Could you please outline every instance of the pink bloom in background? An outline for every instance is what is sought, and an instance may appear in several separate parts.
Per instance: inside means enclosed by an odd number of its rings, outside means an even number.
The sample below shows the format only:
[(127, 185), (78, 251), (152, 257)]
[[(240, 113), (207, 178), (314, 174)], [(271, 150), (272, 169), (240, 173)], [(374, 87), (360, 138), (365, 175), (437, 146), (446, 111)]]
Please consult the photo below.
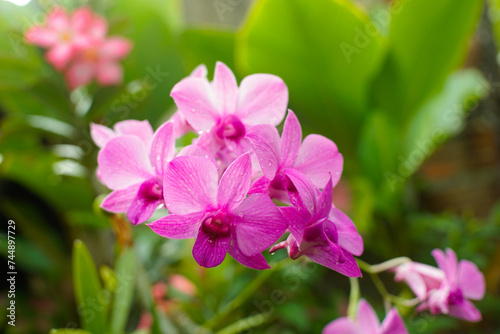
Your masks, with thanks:
[(83, 7), (75, 10), (72, 14), (68, 14), (64, 9), (57, 7), (48, 15), (45, 25), (31, 27), (26, 33), (26, 42), (48, 49), (46, 56), (47, 60), (57, 71), (64, 72), (68, 84), (71, 89), (88, 84), (96, 77), (98, 84), (105, 85), (119, 84), (122, 80), (122, 69), (118, 62), (130, 52), (131, 44), (128, 40), (120, 37), (113, 37), (107, 38), (108, 26), (104, 18), (92, 12), (91, 8)]
[(292, 203), (296, 207), (283, 207), (281, 212), (288, 218), (290, 234), (287, 240), (273, 247), (271, 252), (281, 248), (287, 248), (290, 258), (295, 259), (303, 255), (320, 264), (349, 277), (361, 277), (361, 272), (352, 254), (359, 256), (363, 251), (363, 242), (354, 224), (344, 213), (332, 206), (332, 180), (329, 179), (321, 194), (305, 175), (293, 169), (285, 169), (284, 174), (284, 185), (288, 192)]
[(427, 299), (418, 309), (429, 309), (432, 314), (446, 314), (458, 318), (473, 322), (481, 320), (481, 314), (469, 299), (475, 300), (479, 300), (483, 298), (485, 293), (485, 282), (484, 277), (475, 264), (466, 260), (462, 260), (458, 263), (455, 252), (448, 248), (445, 253), (439, 249), (435, 249), (432, 253), (440, 269), (444, 272), (445, 278), (439, 287), (430, 291)]
[(339, 182), (343, 166), (343, 158), (336, 146), (332, 141), (320, 135), (312, 134), (308, 136), (302, 142), (302, 133), (300, 124), (294, 113), (289, 110), (283, 129), (281, 139), (275, 127), (265, 124), (252, 127), (248, 132), (247, 136), (259, 160), (264, 176), (256, 181), (251, 192), (268, 192), (271, 197), (288, 203), (286, 191), (283, 185), (283, 171), (288, 168), (299, 171), (306, 175), (317, 188), (322, 188), (332, 177), (333, 187)]
[[(97, 144), (103, 146), (98, 155), (98, 175), (102, 183), (113, 190), (105, 199), (101, 205), (105, 210), (113, 212), (126, 212), (129, 219), (134, 225), (146, 221), (162, 202), (163, 173), (166, 163), (175, 156), (175, 142), (173, 124), (169, 122), (162, 125), (150, 139), (148, 132), (142, 133), (138, 130), (147, 128), (143, 122), (132, 123), (138, 125), (136, 129), (130, 124), (125, 128), (123, 122), (116, 125), (114, 136), (112, 130), (94, 125), (93, 136)], [(125, 131), (127, 134), (115, 135), (118, 131)]]
[(323, 330), (322, 334), (407, 334), (408, 332), (401, 317), (395, 308), (391, 309), (381, 324), (371, 305), (363, 299), (361, 299), (358, 305), (356, 319), (351, 319), (347, 317), (343, 317), (335, 320), (327, 325)]
[(188, 76), (173, 87), (171, 94), (180, 112), (195, 131), (201, 135), (196, 144), (202, 147), (212, 155), (228, 164), (236, 157), (248, 150), (244, 139), (247, 131), (251, 126), (262, 124), (278, 125), (283, 119), (288, 101), (288, 90), (282, 79), (276, 76), (267, 74), (253, 74), (243, 79), (239, 87), (232, 71), (223, 63), (217, 61), (213, 81), (209, 82), (206, 78)]
[(235, 160), (225, 171), (219, 181), (217, 168), (209, 159), (190, 156), (176, 158), (169, 163), (164, 175), (164, 193), (165, 205), (172, 214), (149, 224), (153, 231), (162, 236), (175, 239), (196, 238), (193, 250), (193, 256), (200, 265), (208, 268), (217, 266), (223, 261), (227, 252), (236, 260), (245, 266), (256, 269), (265, 269), (270, 268), (261, 252), (269, 247), (283, 234), (287, 227), (282, 214), (269, 197), (263, 194), (252, 194), (247, 197), (252, 171), (250, 157), (248, 152)]
[(147, 120), (142, 121), (134, 120), (127, 120), (116, 123), (112, 129), (100, 124), (91, 123), (90, 128), (92, 138), (98, 147), (102, 148), (112, 139), (118, 136), (125, 135), (131, 135), (139, 137), (148, 149), (151, 145), (154, 136), (154, 132), (150, 124)]
[(405, 281), (418, 298), (423, 301), (428, 297), (428, 293), (431, 291), (439, 288), (445, 279), (445, 275), (443, 271), (435, 267), (415, 262), (408, 262), (395, 268), (395, 280), (398, 282)]

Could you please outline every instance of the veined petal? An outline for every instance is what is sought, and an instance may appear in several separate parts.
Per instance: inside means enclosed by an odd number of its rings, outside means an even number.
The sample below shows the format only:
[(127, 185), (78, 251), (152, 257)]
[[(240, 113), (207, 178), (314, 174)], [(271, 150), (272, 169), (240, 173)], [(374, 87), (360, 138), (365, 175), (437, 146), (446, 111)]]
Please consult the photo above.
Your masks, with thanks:
[(449, 305), (449, 315), (458, 318), (471, 322), (479, 322), (482, 318), (481, 314), (477, 308), (475, 307), (473, 303), (466, 299), (459, 305)]
[(215, 97), (210, 84), (207, 79), (188, 77), (176, 84), (171, 91), (171, 95), (180, 111), (184, 116), (190, 125), (197, 131), (208, 131), (215, 125), (218, 118), (219, 112), (216, 107)]
[(479, 270), (475, 264), (467, 260), (461, 260), (458, 264), (457, 283), (463, 293), (464, 297), (475, 300), (479, 300), (483, 298), (485, 293), (485, 281), (484, 276)]
[(332, 210), (332, 206), (333, 192), (332, 179), (330, 178), (328, 182), (324, 187), (323, 190), (319, 196), (318, 201), (318, 207), (313, 219), (318, 220), (329, 216), (330, 211)]
[(145, 120), (141, 121), (137, 120), (126, 120), (117, 123), (114, 125), (114, 129), (118, 134), (123, 135), (131, 135), (139, 137), (144, 143), (147, 149), (149, 148), (154, 136), (154, 132), (149, 122), (150, 121)]
[(330, 246), (326, 247), (316, 247), (312, 249), (305, 252), (304, 254), (313, 261), (326, 267), (338, 272), (343, 275), (350, 277), (361, 277), (361, 272), (358, 265), (351, 253), (345, 252), (343, 254), (343, 262), (339, 262), (339, 255), (334, 252)]
[(359, 302), (357, 313), (357, 322), (359, 327), (360, 333), (377, 333), (379, 330), (380, 323), (378, 318), (370, 304), (366, 300), (362, 299)]
[(283, 166), (290, 167), (295, 163), (301, 142), (302, 138), (302, 133), (300, 124), (296, 116), (291, 109), (290, 111), (289, 109), (287, 117), (284, 124), (282, 135), (281, 143), (282, 149), (281, 153), (282, 157), (282, 162)]
[(182, 156), (174, 159), (168, 164), (164, 177), (164, 185), (163, 189), (165, 202), (169, 211), (178, 214), (187, 214), (197, 212), (203, 212), (209, 208), (216, 208), (218, 172), (210, 159), (192, 156)]
[(250, 157), (249, 153), (245, 153), (232, 162), (224, 172), (220, 180), (217, 197), (217, 201), (220, 207), (230, 210), (234, 207), (239, 205), (245, 198), (250, 186), (252, 170)]
[(138, 137), (126, 135), (114, 138), (110, 140), (102, 150), (98, 153), (98, 159), (100, 178), (103, 183), (111, 189), (115, 190), (124, 189), (134, 184), (142, 182), (153, 177), (153, 171), (150, 164), (148, 154), (143, 142)]
[(323, 329), (322, 334), (360, 334), (357, 329), (356, 325), (355, 324), (350, 318), (346, 317), (341, 317), (331, 322)]
[(103, 148), (107, 142), (116, 136), (115, 132), (111, 129), (105, 126), (99, 124), (91, 123), (90, 126), (90, 130), (91, 136), (96, 145), (100, 148)]
[(150, 200), (146, 198), (142, 197), (138, 195), (132, 202), (130, 206), (127, 211), (127, 217), (133, 225), (136, 225), (144, 222), (149, 219), (158, 206), (161, 204), (161, 200)]
[(433, 249), (432, 254), (436, 261), (438, 265), (445, 273), (447, 280), (453, 285), (457, 284), (456, 280), (457, 262), (455, 253), (451, 249), (447, 249), (446, 255), (442, 250), (438, 249)]
[(343, 157), (338, 151), (337, 146), (329, 139), (320, 135), (312, 134), (305, 138), (301, 145), (293, 168), (297, 169), (308, 176), (316, 187), (321, 188), (327, 183), (331, 174), (333, 185), (334, 187), (338, 182), (341, 176), (343, 165)]
[(266, 177), (270, 180), (274, 179), (278, 170), (281, 165), (281, 145), (278, 132), (275, 127), (264, 124), (252, 127), (247, 133), (246, 139), (248, 138), (257, 156), (263, 172)]
[(261, 194), (251, 194), (241, 204), (231, 212), (235, 216), (234, 231), (241, 252), (245, 255), (254, 255), (261, 252), (269, 247), (280, 238), (287, 228), (287, 224), (281, 212), (267, 195)]
[(203, 267), (209, 268), (217, 266), (222, 263), (226, 255), (226, 251), (228, 248), (230, 241), (230, 236), (224, 237), (214, 238), (206, 233), (200, 229), (196, 240), (193, 249), (193, 256), (198, 264)]
[(297, 207), (305, 209), (313, 216), (314, 216), (317, 210), (317, 190), (311, 182), (305, 175), (298, 171), (294, 169), (286, 169), (283, 173), (283, 180), (284, 186), (288, 193), (292, 204)]
[(116, 190), (112, 192), (105, 198), (101, 204), (101, 208), (107, 211), (116, 213), (127, 212), (130, 205), (136, 196), (140, 187), (139, 183), (131, 186), (125, 189), (120, 190)]
[(212, 83), (213, 90), (219, 107), (218, 110), (223, 114), (231, 114), (235, 112), (238, 95), (238, 88), (235, 76), (229, 68), (225, 64), (221, 62), (217, 62), (215, 68), (214, 77)]
[(182, 239), (193, 238), (197, 236), (203, 214), (203, 213), (196, 212), (191, 214), (183, 215), (174, 215), (172, 214), (159, 219), (149, 224), (148, 225), (154, 232), (161, 236), (168, 238), (177, 239)]
[(266, 74), (254, 74), (244, 78), (240, 84), (238, 105), (236, 114), (238, 115), (244, 124), (248, 125), (269, 124), (275, 126), (282, 121), (286, 111), (286, 107), (288, 103), (288, 90), (282, 79), (274, 75)]
[(175, 138), (174, 127), (172, 122), (166, 122), (155, 132), (151, 147), (150, 160), (155, 169), (157, 175), (162, 177), (165, 169), (169, 161), (173, 159), (175, 155)]
[(248, 194), (259, 193), (263, 193), (267, 194), (270, 182), (265, 176), (261, 176), (252, 183), (250, 189), (248, 190)]
[(269, 269), (270, 267), (262, 254), (258, 253), (250, 256), (246, 255), (242, 252), (236, 239), (233, 238), (233, 242), (231, 244), (228, 248), (228, 253), (238, 262), (247, 267), (258, 270), (262, 270)]
[(329, 215), (329, 220), (333, 222), (336, 226), (339, 237), (339, 245), (350, 253), (359, 256), (363, 253), (364, 246), (363, 245), (363, 241), (361, 236), (358, 232), (354, 224), (350, 218), (340, 210), (336, 208), (332, 208)]
[(304, 230), (310, 217), (309, 211), (302, 209), (298, 209), (295, 207), (292, 206), (288, 207), (281, 207), (279, 208), (288, 224), (288, 228), (290, 232), (295, 238), (300, 244), (303, 238)]
[(401, 317), (395, 308), (392, 308), (387, 315), (384, 320), (381, 327), (380, 332), (382, 334), (408, 334), (408, 332), (403, 321)]

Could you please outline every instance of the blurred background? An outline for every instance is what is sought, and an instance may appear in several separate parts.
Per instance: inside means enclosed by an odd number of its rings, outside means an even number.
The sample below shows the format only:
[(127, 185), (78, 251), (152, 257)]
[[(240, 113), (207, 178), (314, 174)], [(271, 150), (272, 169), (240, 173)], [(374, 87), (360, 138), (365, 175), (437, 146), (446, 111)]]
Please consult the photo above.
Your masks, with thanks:
[[(342, 182), (334, 189), (334, 203), (352, 217), (365, 242), (364, 262), (377, 263), (402, 255), (435, 266), (430, 253), (433, 248), (453, 247), (459, 258), (474, 261), (487, 277), (487, 296), (476, 304), (484, 316), (482, 322), (475, 324), (400, 308), (410, 333), (500, 333), (500, 57), (500, 1), (496, 0), (362, 0), (141, 0), (70, 1), (66, 0), (0, 0), (0, 216), (3, 222), (0, 253), (7, 262), (7, 220), (16, 221), (16, 327), (6, 325), (7, 285), (3, 284), (0, 299), (0, 331), (7, 333), (48, 333), (51, 328), (82, 328), (90, 321), (101, 325), (99, 333), (319, 333), (328, 322), (345, 315), (349, 296), (349, 279), (327, 269), (303, 260), (289, 261), (282, 252), (267, 257), (273, 269), (259, 272), (243, 267), (228, 257), (221, 266), (208, 270), (199, 267), (191, 256), (192, 240), (165, 240), (145, 226), (132, 227), (124, 216), (105, 213), (98, 206), (107, 191), (95, 177), (97, 148), (89, 136), (89, 122), (111, 125), (125, 119), (148, 119), (155, 129), (176, 110), (169, 95), (171, 88), (199, 64), (206, 64), (211, 76), (217, 59), (231, 66), (239, 80), (250, 73), (271, 73), (283, 77), (290, 91), (289, 107), (296, 112), (306, 133), (320, 133), (334, 140), (345, 159)], [(42, 24), (46, 13), (57, 4), (71, 10), (86, 4), (109, 20), (111, 33), (131, 38), (135, 47), (124, 62), (125, 74), (123, 85), (103, 88), (95, 84), (69, 92), (62, 76), (43, 60), (43, 50), (24, 43), (23, 34), (31, 25)], [(360, 281), (362, 294), (383, 318), (383, 301), (368, 274)], [(380, 275), (389, 292), (412, 299), (409, 288), (394, 283), (392, 273)]]

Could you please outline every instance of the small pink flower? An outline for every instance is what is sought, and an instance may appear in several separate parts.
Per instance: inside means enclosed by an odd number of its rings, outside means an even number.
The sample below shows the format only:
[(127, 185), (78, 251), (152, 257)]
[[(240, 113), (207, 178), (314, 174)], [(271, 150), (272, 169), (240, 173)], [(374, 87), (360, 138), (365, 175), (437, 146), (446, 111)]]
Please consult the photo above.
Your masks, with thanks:
[(323, 187), (331, 177), (334, 187), (340, 179), (343, 166), (343, 158), (334, 142), (320, 135), (312, 134), (308, 136), (302, 142), (302, 133), (300, 124), (294, 113), (289, 110), (283, 129), (281, 139), (275, 127), (267, 124), (257, 125), (249, 130), (247, 136), (259, 160), (264, 176), (256, 180), (249, 193), (262, 192), (268, 193), (272, 197), (288, 203), (287, 193), (283, 183), (283, 170), (288, 169), (294, 169), (306, 175), (318, 189)]
[(88, 32), (89, 27), (93, 24), (94, 18), (93, 14), (89, 8), (85, 7), (75, 10), (73, 14), (69, 14), (62, 8), (56, 7), (47, 15), (46, 23), (42, 26), (33, 26), (26, 32), (25, 37), (28, 43), (37, 45), (48, 49), (46, 56), (48, 62), (58, 70), (64, 69), (74, 55), (77, 50), (86, 46), (91, 42)]
[(99, 84), (103, 86), (119, 84), (123, 79), (123, 70), (118, 61), (127, 56), (131, 49), (131, 43), (126, 39), (119, 37), (109, 37), (111, 38), (95, 40), (77, 53), (71, 63), (66, 73), (66, 77), (69, 87), (73, 89), (80, 86), (89, 84), (95, 78)]
[(323, 330), (322, 334), (407, 334), (408, 332), (399, 314), (395, 308), (391, 309), (381, 324), (371, 305), (363, 299), (361, 299), (358, 305), (357, 315), (355, 319), (344, 317), (337, 319), (327, 325)]
[(438, 289), (441, 285), (445, 278), (445, 275), (443, 271), (437, 268), (428, 265), (415, 262), (407, 262), (395, 268), (395, 280), (398, 282), (405, 281), (418, 298), (423, 301), (428, 298), (428, 293), (432, 290)]
[(267, 74), (253, 74), (243, 79), (239, 88), (233, 72), (223, 63), (217, 62), (213, 81), (209, 82), (206, 78), (188, 76), (173, 87), (171, 94), (180, 112), (200, 136), (196, 143), (217, 158), (224, 160), (229, 164), (235, 157), (247, 151), (247, 146), (244, 139), (247, 130), (252, 126), (259, 124), (265, 124), (278, 125), (284, 117), (288, 100), (288, 90), (282, 79), (276, 76)]
[(270, 268), (261, 252), (271, 246), (286, 230), (286, 223), (281, 213), (268, 196), (261, 194), (246, 195), (250, 186), (252, 169), (249, 155), (247, 152), (235, 160), (225, 171), (219, 181), (217, 168), (210, 159), (190, 156), (176, 158), (169, 163), (164, 175), (164, 192), (165, 204), (169, 211), (173, 213), (150, 224), (149, 225), (155, 233), (168, 238), (183, 239), (197, 237), (193, 249), (193, 255), (198, 264), (208, 268), (218, 266), (228, 253), (236, 260), (247, 267), (260, 270)]
[(440, 269), (444, 272), (445, 278), (438, 288), (430, 290), (427, 300), (422, 303), (418, 310), (429, 309), (432, 314), (447, 314), (451, 316), (473, 322), (481, 320), (481, 314), (470, 300), (479, 300), (483, 298), (485, 293), (485, 282), (484, 277), (475, 264), (466, 260), (457, 261), (456, 255), (453, 250), (448, 248), (445, 253), (439, 249), (435, 249), (432, 253)]

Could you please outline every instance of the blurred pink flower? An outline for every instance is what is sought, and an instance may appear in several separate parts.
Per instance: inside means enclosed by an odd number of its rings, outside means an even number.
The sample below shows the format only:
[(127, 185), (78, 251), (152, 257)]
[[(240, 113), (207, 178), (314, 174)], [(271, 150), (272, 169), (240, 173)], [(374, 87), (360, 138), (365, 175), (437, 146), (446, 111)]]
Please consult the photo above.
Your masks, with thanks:
[(356, 319), (351, 319), (347, 317), (343, 317), (335, 320), (327, 325), (323, 330), (322, 334), (407, 334), (408, 332), (401, 317), (395, 308), (391, 309), (381, 324), (371, 305), (363, 299), (361, 299), (358, 305), (358, 309)]
[(419, 310), (429, 309), (432, 314), (447, 314), (451, 316), (473, 322), (481, 320), (481, 314), (469, 299), (475, 300), (479, 300), (483, 298), (485, 293), (485, 282), (484, 277), (475, 264), (466, 260), (457, 261), (456, 255), (453, 250), (448, 248), (445, 253), (439, 249), (435, 249), (432, 253), (440, 269), (444, 272), (445, 278), (437, 289), (434, 289), (429, 292), (427, 300), (419, 306)]
[(415, 262), (407, 262), (395, 268), (395, 280), (398, 282), (405, 281), (418, 298), (423, 301), (428, 297), (428, 293), (432, 290), (438, 289), (441, 285), (445, 278), (445, 275), (443, 271), (437, 268), (428, 265)]
[(237, 158), (225, 171), (219, 181), (217, 168), (210, 159), (190, 156), (176, 158), (169, 163), (164, 175), (164, 193), (165, 203), (171, 214), (154, 222), (149, 225), (155, 233), (168, 238), (183, 239), (197, 237), (193, 249), (193, 255), (198, 264), (208, 268), (218, 266), (228, 253), (241, 264), (254, 269), (265, 269), (270, 268), (261, 252), (272, 245), (284, 232), (287, 226), (281, 213), (269, 197), (263, 194), (254, 194), (247, 196), (252, 171), (250, 157), (247, 153)]
[(171, 274), (169, 278), (168, 283), (177, 290), (189, 296), (194, 296), (196, 293), (196, 288), (192, 282), (190, 281), (184, 276), (177, 274)]

